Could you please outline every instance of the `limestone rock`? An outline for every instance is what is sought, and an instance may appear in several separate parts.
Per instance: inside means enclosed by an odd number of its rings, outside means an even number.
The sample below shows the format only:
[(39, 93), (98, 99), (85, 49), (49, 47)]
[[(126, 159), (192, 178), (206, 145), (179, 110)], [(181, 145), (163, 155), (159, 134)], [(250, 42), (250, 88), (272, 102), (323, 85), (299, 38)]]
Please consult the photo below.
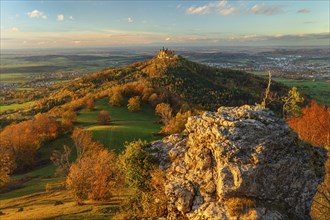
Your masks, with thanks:
[(165, 189), (168, 205), (168, 219), (176, 219), (183, 217), (190, 219), (310, 219), (309, 213), (312, 199), (316, 191), (317, 185), (322, 181), (324, 174), (324, 163), (326, 159), (326, 153), (324, 148), (313, 147), (301, 141), (282, 119), (277, 118), (272, 112), (261, 108), (246, 105), (239, 107), (220, 107), (217, 112), (206, 112), (200, 116), (190, 117), (186, 125), (186, 135), (172, 135), (152, 144), (152, 154), (159, 159), (160, 168), (167, 171)]

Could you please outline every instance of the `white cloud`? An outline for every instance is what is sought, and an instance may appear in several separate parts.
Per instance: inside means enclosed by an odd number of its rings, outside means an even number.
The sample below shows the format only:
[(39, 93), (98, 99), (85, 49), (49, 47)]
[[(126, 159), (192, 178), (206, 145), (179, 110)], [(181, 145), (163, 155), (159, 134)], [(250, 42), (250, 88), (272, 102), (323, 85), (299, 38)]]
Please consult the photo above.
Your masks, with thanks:
[(218, 14), (224, 16), (228, 16), (233, 14), (240, 9), (238, 7), (234, 7), (230, 6), (228, 7), (222, 8), (218, 10)]
[(74, 17), (72, 16), (67, 17), (70, 19), (68, 20), (74, 20)]
[(64, 21), (64, 15), (63, 14), (59, 14), (58, 16), (57, 14), (57, 21)]
[(305, 9), (301, 9), (296, 12), (298, 13), (309, 13), (312, 11), (310, 9), (304, 8)]
[(212, 13), (214, 12), (218, 14), (218, 15), (225, 16), (233, 15), (233, 14), (241, 8), (234, 6), (233, 6), (226, 0), (221, 0), (221, 1), (209, 3), (205, 5), (197, 7), (198, 6), (193, 6), (189, 7), (186, 11), (187, 14), (200, 14), (200, 15)]
[(134, 22), (132, 18), (130, 17), (129, 16), (127, 20), (129, 24), (130, 23), (133, 23)]
[(19, 29), (16, 27), (12, 27), (11, 31), (14, 32), (19, 32)]
[(283, 11), (281, 6), (275, 5), (255, 4), (250, 10), (251, 13), (256, 14), (268, 15), (268, 16), (272, 15), (276, 15), (282, 13)]
[(172, 38), (168, 37), (164, 40), (166, 41), (170, 41), (171, 39)]
[[(198, 15), (202, 15), (206, 14), (215, 13), (222, 16), (228, 16), (233, 15), (241, 10), (242, 14), (254, 14), (259, 15), (257, 14), (268, 15), (274, 15), (283, 13), (283, 9), (281, 5), (277, 5), (255, 4), (254, 6), (250, 8), (245, 3), (241, 1), (240, 3), (234, 3), (234, 1), (230, 2), (229, 0), (221, 0), (216, 2), (212, 2), (199, 6), (192, 6), (186, 9), (186, 14), (194, 15), (194, 14)], [(300, 12), (298, 13), (308, 13), (308, 9), (306, 10), (299, 10)]]
[(180, 9), (182, 6), (183, 5), (179, 4), (176, 6), (176, 9)]
[(43, 12), (36, 10), (31, 11), (33, 12), (28, 12), (27, 15), (31, 18), (38, 18), (47, 19), (47, 16), (43, 14)]
[(198, 7), (194, 6), (189, 7), (186, 11), (187, 14), (206, 14), (210, 13), (210, 7), (211, 9), (210, 5), (205, 5), (203, 6)]
[(73, 44), (80, 44), (82, 42), (77, 40), (73, 42), (75, 43)]

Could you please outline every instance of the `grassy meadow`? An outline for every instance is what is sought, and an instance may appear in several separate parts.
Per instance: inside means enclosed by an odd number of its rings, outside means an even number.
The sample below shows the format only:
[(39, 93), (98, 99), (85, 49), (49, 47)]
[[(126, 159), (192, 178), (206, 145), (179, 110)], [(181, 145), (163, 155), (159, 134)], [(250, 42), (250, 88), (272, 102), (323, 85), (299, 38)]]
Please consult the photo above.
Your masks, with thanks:
[[(77, 119), (77, 126), (82, 126), (93, 133), (94, 140), (97, 140), (105, 146), (116, 151), (117, 153), (123, 151), (125, 141), (129, 142), (135, 140), (140, 139), (149, 141), (159, 139), (160, 137), (156, 135), (160, 130), (159, 118), (155, 115), (154, 110), (149, 106), (142, 104), (141, 111), (134, 113), (129, 112), (126, 106), (120, 107), (110, 107), (107, 98), (100, 100), (96, 103), (94, 112), (86, 109), (79, 112)], [(98, 115), (101, 110), (105, 110), (109, 112), (111, 121), (110, 125), (97, 125), (97, 119)]]
[(29, 101), (31, 102), (27, 102), (19, 104), (3, 105), (0, 106), (0, 112), (10, 110), (14, 110), (24, 108), (36, 102), (34, 101)]

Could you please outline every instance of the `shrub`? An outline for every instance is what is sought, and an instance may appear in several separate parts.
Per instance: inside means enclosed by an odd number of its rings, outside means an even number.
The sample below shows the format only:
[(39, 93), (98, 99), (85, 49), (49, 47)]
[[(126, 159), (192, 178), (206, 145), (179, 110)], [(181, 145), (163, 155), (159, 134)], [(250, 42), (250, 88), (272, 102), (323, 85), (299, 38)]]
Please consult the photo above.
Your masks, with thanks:
[(119, 156), (120, 166), (124, 175), (126, 184), (134, 191), (133, 194), (124, 205), (120, 213), (116, 215), (116, 219), (149, 218), (164, 217), (166, 213), (165, 179), (165, 172), (158, 169), (154, 164), (153, 159), (147, 151), (148, 143), (144, 141), (139, 140), (126, 144), (126, 150)]
[(143, 191), (147, 189), (148, 180), (151, 178), (150, 172), (154, 166), (152, 158), (149, 153), (144, 149), (150, 145), (150, 144), (145, 141), (137, 140), (139, 141), (134, 141), (126, 144), (126, 148), (124, 152), (119, 156), (119, 161), (121, 169), (125, 177), (125, 181), (128, 186), (132, 188), (141, 190)]
[(168, 124), (170, 120), (172, 117), (172, 109), (170, 105), (165, 103), (161, 103), (157, 105), (155, 109), (156, 114), (160, 116), (164, 125)]
[(175, 117), (170, 118), (167, 124), (166, 123), (164, 127), (162, 127), (162, 132), (163, 132), (167, 134), (181, 133), (185, 128), (185, 125), (188, 119), (191, 115), (191, 113), (189, 110), (188, 112), (182, 113), (178, 112)]

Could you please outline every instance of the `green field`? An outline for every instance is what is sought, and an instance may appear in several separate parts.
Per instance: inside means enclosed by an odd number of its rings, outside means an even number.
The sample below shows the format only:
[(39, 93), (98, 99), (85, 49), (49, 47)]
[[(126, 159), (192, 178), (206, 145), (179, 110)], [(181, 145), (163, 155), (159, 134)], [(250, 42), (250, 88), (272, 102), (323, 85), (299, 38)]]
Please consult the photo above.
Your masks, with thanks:
[(23, 103), (19, 104), (15, 104), (7, 105), (0, 106), (0, 112), (8, 110), (13, 110), (20, 109), (33, 104), (36, 101), (32, 101)]
[[(272, 79), (277, 82), (283, 83), (284, 84), (289, 87), (297, 87), (301, 93), (311, 96), (314, 99), (320, 104), (328, 106), (330, 106), (330, 82), (329, 82), (325, 80), (299, 80), (274, 77)], [(264, 72), (253, 72), (253, 74), (264, 77), (268, 77), (268, 73)]]
[(275, 81), (280, 82), (290, 87), (296, 87), (304, 94), (309, 95), (319, 103), (325, 105), (330, 106), (330, 83), (325, 81), (321, 81), (315, 80), (316, 81), (300, 80), (295, 80), (279, 78), (274, 78)]
[[(92, 131), (94, 140), (98, 141), (110, 149), (114, 149), (117, 153), (123, 151), (123, 144), (127, 141), (131, 141), (139, 139), (151, 141), (161, 138), (154, 134), (159, 133), (161, 124), (157, 123), (159, 119), (155, 114), (152, 108), (146, 105), (142, 105), (141, 111), (134, 113), (129, 112), (126, 107), (110, 107), (108, 103), (108, 99), (103, 99), (96, 102), (96, 107), (94, 111), (90, 111), (86, 109), (82, 110), (77, 117), (78, 121), (77, 126), (82, 126), (91, 131)], [(100, 110), (107, 110), (110, 114), (111, 121), (110, 125), (101, 125), (103, 126), (97, 124), (97, 117)]]
[(3, 84), (21, 83), (24, 83), (28, 81), (26, 77), (30, 75), (26, 74), (20, 73), (5, 73), (1, 72), (0, 77), (0, 83)]

